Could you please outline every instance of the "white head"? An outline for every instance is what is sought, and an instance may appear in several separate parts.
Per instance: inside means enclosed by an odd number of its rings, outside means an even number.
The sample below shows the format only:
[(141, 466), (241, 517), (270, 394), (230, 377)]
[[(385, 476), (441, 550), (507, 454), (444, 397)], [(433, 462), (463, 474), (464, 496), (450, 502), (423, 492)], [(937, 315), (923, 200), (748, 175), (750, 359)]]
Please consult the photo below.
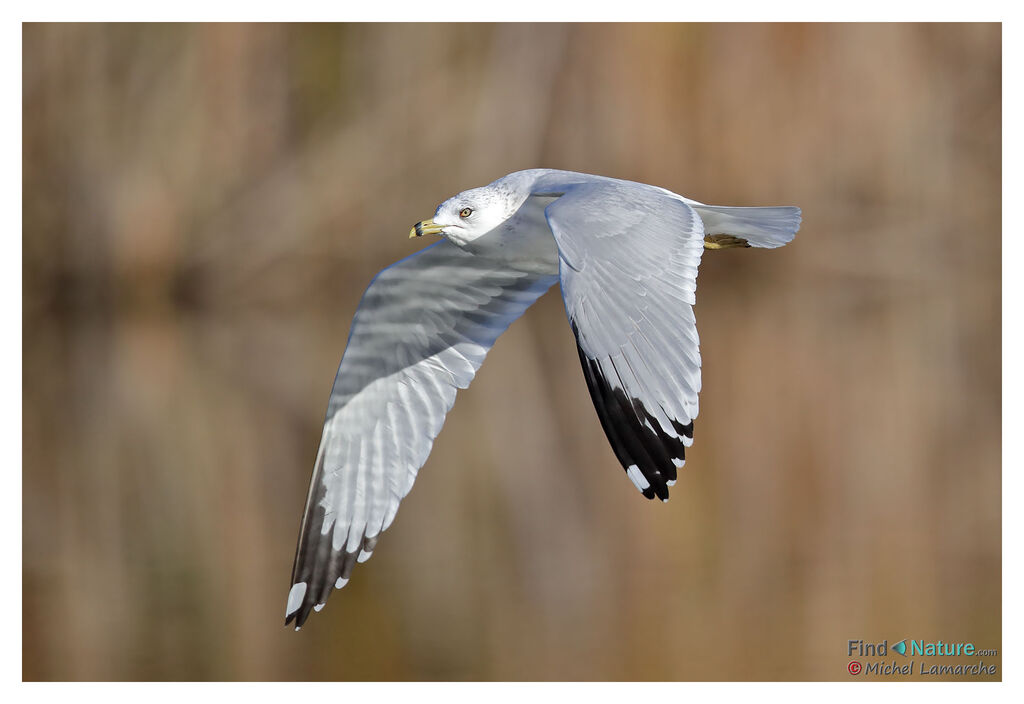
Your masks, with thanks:
[(443, 202), (437, 209), (433, 218), (417, 223), (410, 232), (410, 237), (417, 237), (426, 234), (438, 234), (448, 238), (458, 245), (465, 245), (490, 232), (507, 220), (519, 209), (528, 194), (519, 194), (499, 181), (484, 187), (467, 190)]

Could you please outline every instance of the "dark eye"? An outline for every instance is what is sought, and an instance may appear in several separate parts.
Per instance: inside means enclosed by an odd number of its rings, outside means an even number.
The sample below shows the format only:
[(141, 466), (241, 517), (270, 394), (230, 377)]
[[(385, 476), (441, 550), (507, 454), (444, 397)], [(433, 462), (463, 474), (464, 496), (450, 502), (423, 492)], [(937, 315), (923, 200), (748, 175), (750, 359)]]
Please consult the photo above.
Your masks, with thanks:
[(472, 214), (473, 210), (469, 207), (465, 207), (459, 213), (461, 218), (466, 218), (470, 216)]

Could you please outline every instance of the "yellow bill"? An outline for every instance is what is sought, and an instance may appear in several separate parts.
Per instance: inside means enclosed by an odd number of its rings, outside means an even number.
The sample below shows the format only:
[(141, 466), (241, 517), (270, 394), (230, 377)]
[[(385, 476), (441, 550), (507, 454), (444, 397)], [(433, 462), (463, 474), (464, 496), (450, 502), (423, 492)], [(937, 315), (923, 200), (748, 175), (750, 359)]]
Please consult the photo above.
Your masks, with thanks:
[(410, 239), (430, 234), (441, 234), (444, 226), (436, 224), (432, 219), (429, 219), (416, 223), (410, 231), (409, 236)]

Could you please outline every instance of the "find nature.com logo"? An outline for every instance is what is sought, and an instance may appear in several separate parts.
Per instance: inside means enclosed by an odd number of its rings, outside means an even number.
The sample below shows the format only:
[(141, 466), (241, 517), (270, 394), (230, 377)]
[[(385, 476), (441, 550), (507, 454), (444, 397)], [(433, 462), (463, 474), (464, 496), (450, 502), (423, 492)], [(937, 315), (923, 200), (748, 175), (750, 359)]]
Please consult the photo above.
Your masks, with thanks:
[[(997, 664), (987, 664), (979, 658), (997, 656), (998, 650), (980, 649), (970, 642), (952, 642), (905, 639), (890, 645), (886, 639), (876, 644), (856, 639), (850, 639), (847, 648), (847, 655), (851, 657), (868, 658), (887, 658), (891, 654), (902, 656), (900, 660), (864, 662), (856, 659), (850, 660), (847, 666), (848, 674), (855, 676), (862, 674), (887, 675), (910, 675), (915, 674), (924, 676), (947, 675), (997, 675)], [(916, 661), (920, 667), (915, 669), (915, 661), (907, 657), (979, 657), (978, 661), (971, 663), (946, 664), (928, 663), (923, 660)]]

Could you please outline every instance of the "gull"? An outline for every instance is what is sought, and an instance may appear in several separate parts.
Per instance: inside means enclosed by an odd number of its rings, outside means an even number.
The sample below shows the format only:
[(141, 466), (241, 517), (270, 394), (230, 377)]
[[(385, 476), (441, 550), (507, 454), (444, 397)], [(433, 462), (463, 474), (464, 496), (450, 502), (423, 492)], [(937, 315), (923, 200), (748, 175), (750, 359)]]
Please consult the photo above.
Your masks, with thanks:
[(416, 223), (409, 238), (436, 235), (443, 239), (385, 268), (372, 279), (358, 306), (331, 393), (301, 524), (285, 618), (299, 629), (312, 611), (321, 611), (331, 591), (346, 585), (355, 563), (367, 561), (423, 466), (459, 389), (467, 388), (497, 338), (554, 284), (559, 283), (587, 386), (607, 440), (630, 481), (643, 496), (666, 501), (691, 443), (701, 387), (699, 341), (693, 309), (698, 268), (703, 250), (745, 247), (777, 248), (793, 240), (802, 218), (798, 207), (733, 207), (706, 205), (659, 187), (595, 175), (547, 169), (514, 172), (486, 186), (465, 191), (441, 203), (433, 218)]

